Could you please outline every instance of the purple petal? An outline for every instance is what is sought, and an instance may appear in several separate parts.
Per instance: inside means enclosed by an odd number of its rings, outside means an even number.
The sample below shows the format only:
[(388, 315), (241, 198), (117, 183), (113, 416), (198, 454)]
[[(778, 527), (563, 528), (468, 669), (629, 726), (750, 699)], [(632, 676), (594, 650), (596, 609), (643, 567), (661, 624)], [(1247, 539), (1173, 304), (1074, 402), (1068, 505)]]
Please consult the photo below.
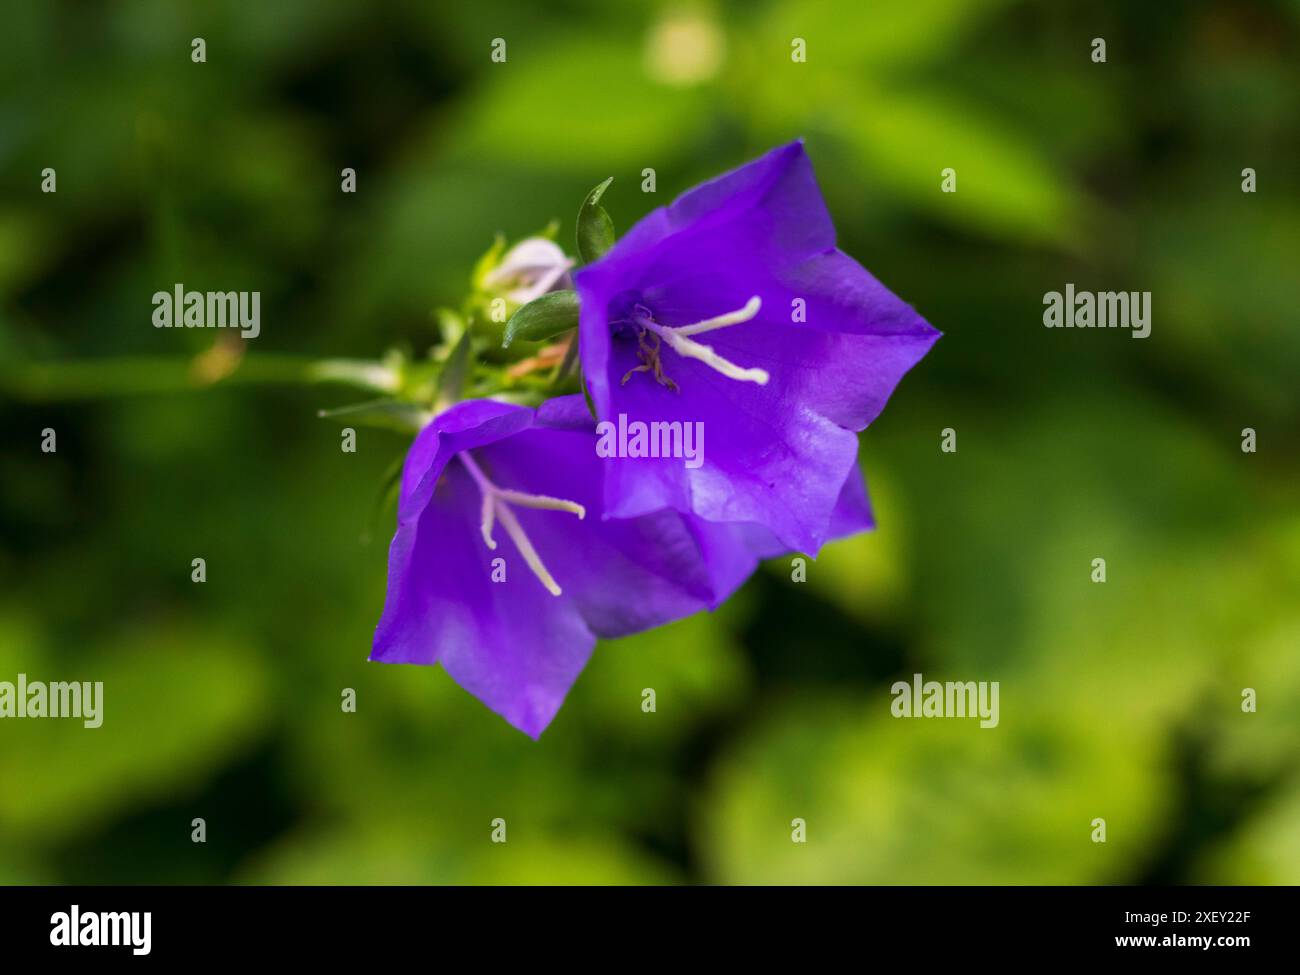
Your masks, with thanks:
[[(870, 505), (864, 477), (859, 467), (855, 463), (844, 482), (831, 515), (824, 541), (829, 542), (865, 531), (875, 530), (876, 524)], [(797, 550), (791, 548), (764, 526), (755, 524), (741, 527), (745, 545), (759, 559), (767, 559), (802, 551), (815, 558), (820, 554), (818, 549)]]

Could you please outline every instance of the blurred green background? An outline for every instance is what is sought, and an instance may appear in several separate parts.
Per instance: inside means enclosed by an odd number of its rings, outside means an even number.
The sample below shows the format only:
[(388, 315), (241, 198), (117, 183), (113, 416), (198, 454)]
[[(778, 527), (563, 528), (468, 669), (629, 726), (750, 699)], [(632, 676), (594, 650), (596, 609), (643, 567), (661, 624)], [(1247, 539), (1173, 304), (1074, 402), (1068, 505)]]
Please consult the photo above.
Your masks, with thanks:
[[(1300, 338), (1296, 262), (1300, 252), (1300, 3), (1275, 1), (1126, 3), (929, 0), (688, 4), (565, 2), (4, 2), (0, 52), (0, 416), (5, 438), (0, 486), (0, 678), (104, 680), (105, 722), (0, 722), (0, 882), (449, 882), (1300, 883)], [(262, 291), (262, 332), (248, 356), (375, 356), (394, 344), (422, 351), (437, 339), (431, 308), (460, 301), (472, 263), (498, 231), (521, 237), (559, 216), (565, 243), (583, 193), (613, 174), (605, 201), (621, 229), (694, 183), (802, 134), (847, 249), (946, 334), (862, 439), (880, 531), (831, 546), (796, 585), (785, 560), (764, 568), (722, 612), (599, 648), (552, 727), (534, 744), (434, 669), (366, 663), (383, 596), (390, 510), (366, 543), (376, 489), (407, 440), (365, 429), (353, 456), (314, 411), (358, 398), (340, 390), (227, 382), (187, 389), (188, 359), (207, 350), (213, 333), (151, 328), (151, 293), (171, 286)], [(889, 684), (919, 671), (929, 679), (1001, 681), (1001, 725), (891, 718)], [(1042, 295), (1070, 281), (1080, 289), (1152, 291), (1153, 335), (1043, 329)], [(178, 368), (115, 364), (136, 356), (176, 356)], [(342, 167), (357, 168), (358, 193), (338, 192)], [(493, 817), (508, 821), (508, 844), (488, 842)], [(958, 453), (939, 452), (941, 428), (958, 430)], [(942, 168), (958, 170), (958, 193), (939, 193)], [(42, 428), (57, 429), (58, 454), (39, 452)], [(57, 169), (57, 194), (38, 191), (45, 166)], [(207, 558), (208, 582), (189, 581), (193, 557)], [(1090, 61), (1092, 37), (1107, 39), (1107, 64)], [(658, 193), (641, 193), (642, 168), (657, 169)], [(191, 818), (207, 820), (207, 844), (191, 843)], [(1242, 168), (1258, 170), (1258, 193), (1241, 192)], [(1089, 581), (1094, 557), (1107, 558), (1109, 581)], [(1258, 690), (1258, 713), (1241, 712), (1242, 688)], [(807, 40), (808, 62), (791, 63), (791, 38)], [(492, 38), (507, 39), (507, 63), (489, 60)], [(1258, 431), (1258, 453), (1241, 452), (1242, 428)], [(792, 818), (807, 820), (807, 844), (791, 843)], [(657, 689), (658, 713), (641, 712), (644, 687)], [(341, 713), (344, 687), (357, 689), (358, 712)], [(207, 64), (189, 60), (196, 36), (207, 40)], [(1106, 844), (1090, 841), (1095, 817), (1107, 820)]]

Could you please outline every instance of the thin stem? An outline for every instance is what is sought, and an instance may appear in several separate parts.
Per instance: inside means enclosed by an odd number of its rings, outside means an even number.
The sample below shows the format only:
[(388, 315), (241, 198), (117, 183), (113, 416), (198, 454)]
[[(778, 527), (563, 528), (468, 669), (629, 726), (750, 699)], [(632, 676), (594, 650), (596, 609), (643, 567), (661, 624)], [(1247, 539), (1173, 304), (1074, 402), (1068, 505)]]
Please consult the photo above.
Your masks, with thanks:
[(273, 354), (260, 354), (234, 360), (214, 378), (207, 377), (200, 365), (203, 357), (140, 356), (54, 362), (8, 364), (0, 368), (0, 388), (21, 400), (36, 402), (85, 399), (112, 396), (169, 394), (199, 390), (218, 385), (242, 385), (265, 384), (304, 385), (339, 383), (382, 392), (395, 392), (399, 380), (393, 370), (379, 362), (340, 359), (320, 360)]

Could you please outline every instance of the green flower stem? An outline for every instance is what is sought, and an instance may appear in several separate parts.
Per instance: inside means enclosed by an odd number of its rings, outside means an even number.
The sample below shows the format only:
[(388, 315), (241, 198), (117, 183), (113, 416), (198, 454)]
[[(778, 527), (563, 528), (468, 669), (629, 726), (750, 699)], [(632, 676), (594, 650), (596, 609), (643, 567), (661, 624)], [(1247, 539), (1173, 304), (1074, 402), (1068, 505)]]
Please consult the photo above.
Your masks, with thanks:
[(398, 389), (399, 377), (391, 367), (376, 361), (339, 359), (317, 360), (285, 355), (261, 354), (239, 359), (213, 379), (205, 375), (198, 358), (146, 356), (60, 362), (6, 364), (0, 367), (0, 390), (21, 400), (37, 402), (118, 396), (162, 394), (199, 390), (225, 385), (278, 384), (291, 385), (342, 384), (390, 395)]

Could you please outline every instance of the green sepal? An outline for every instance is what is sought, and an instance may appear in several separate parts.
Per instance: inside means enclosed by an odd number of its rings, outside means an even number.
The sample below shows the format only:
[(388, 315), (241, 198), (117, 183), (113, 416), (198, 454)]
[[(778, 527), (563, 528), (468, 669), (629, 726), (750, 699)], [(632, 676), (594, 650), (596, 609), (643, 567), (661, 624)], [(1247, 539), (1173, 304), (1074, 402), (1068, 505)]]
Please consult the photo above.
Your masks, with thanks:
[(567, 289), (548, 293), (539, 297), (519, 308), (506, 323), (501, 347), (509, 347), (514, 340), (545, 341), (578, 326), (579, 306), (576, 292)]
[(589, 264), (599, 259), (614, 245), (616, 237), (613, 221), (606, 210), (598, 203), (614, 177), (609, 177), (592, 189), (580, 207), (576, 223), (576, 243), (578, 255), (584, 264)]
[(382, 516), (399, 498), (405, 455), (397, 457), (389, 467), (384, 476), (374, 498), (369, 518), (361, 533), (360, 542), (367, 546), (378, 527)]
[(458, 401), (461, 397), (469, 376), (471, 365), (471, 337), (468, 331), (462, 334), (449, 354), (440, 373), (434, 400), (440, 410)]
[(580, 372), (579, 375), (581, 391), (588, 410), (593, 420), (599, 420), (593, 400), (588, 389), (585, 374)]
[(433, 414), (426, 409), (415, 404), (393, 399), (384, 399), (334, 409), (318, 411), (317, 416), (350, 425), (355, 424), (411, 433), (419, 432), (432, 418)]

